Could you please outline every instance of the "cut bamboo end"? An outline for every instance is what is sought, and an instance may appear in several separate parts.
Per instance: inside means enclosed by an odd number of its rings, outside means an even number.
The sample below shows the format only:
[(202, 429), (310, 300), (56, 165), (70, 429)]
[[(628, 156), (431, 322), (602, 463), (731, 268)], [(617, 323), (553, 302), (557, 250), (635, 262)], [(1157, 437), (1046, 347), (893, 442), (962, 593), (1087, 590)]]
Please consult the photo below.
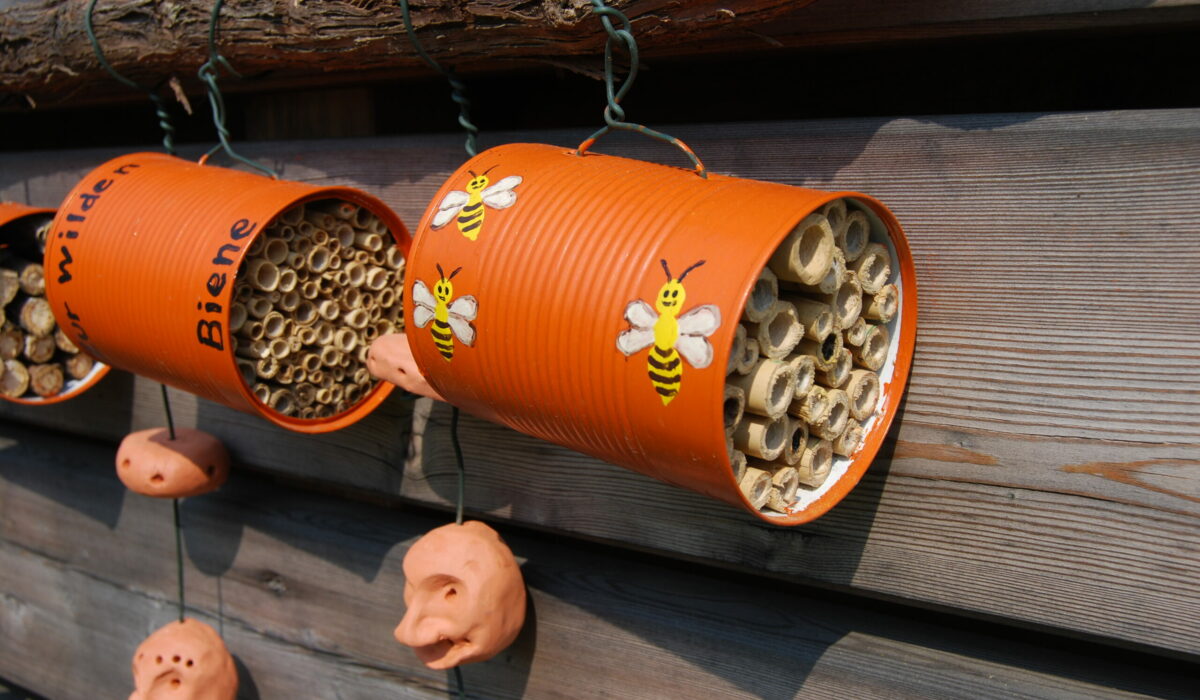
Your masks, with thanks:
[(776, 487), (772, 487), (769, 491), (767, 499), (763, 507), (769, 510), (783, 514), (790, 512), (790, 507), (792, 502), (784, 498), (780, 489)]
[(744, 347), (742, 357), (736, 370), (739, 375), (745, 375), (751, 372), (760, 358), (758, 343), (756, 339), (752, 338), (747, 338)]
[(771, 490), (770, 472), (753, 467), (747, 467), (743, 476), (739, 482), (740, 489), (752, 506), (757, 509), (762, 508), (766, 503)]
[(891, 275), (892, 266), (890, 254), (884, 245), (877, 243), (869, 243), (861, 255), (853, 264), (851, 268), (858, 277), (863, 292), (867, 294), (875, 294), (886, 284)]
[(851, 418), (847, 423), (846, 428), (840, 436), (832, 442), (832, 450), (834, 454), (842, 456), (849, 457), (853, 455), (863, 443), (865, 436), (865, 431), (857, 420)]
[(30, 376), (24, 364), (14, 359), (5, 359), (4, 364), (4, 372), (0, 379), (0, 393), (12, 398), (22, 397), (29, 389)]
[(773, 307), (779, 296), (779, 288), (778, 279), (768, 266), (762, 270), (747, 300), (743, 313), (743, 317), (750, 322), (757, 323), (761, 322), (772, 314)]
[(28, 368), (30, 388), (36, 395), (43, 397), (52, 397), (62, 392), (65, 382), (62, 367), (57, 363), (50, 364), (36, 364)]
[(834, 315), (828, 303), (805, 297), (790, 295), (783, 295), (782, 299), (793, 304), (800, 322), (804, 329), (804, 337), (814, 341), (822, 339), (835, 330), (834, 325)]
[(34, 336), (46, 336), (51, 335), (56, 327), (56, 323), (50, 304), (44, 297), (30, 297), (21, 304), (18, 314), (18, 319), (23, 329)]
[(745, 473), (747, 466), (747, 459), (744, 453), (735, 449), (730, 452), (730, 462), (735, 481), (740, 483)]
[(793, 355), (785, 359), (785, 363), (792, 367), (796, 377), (794, 398), (801, 398), (808, 394), (815, 382), (815, 365), (813, 357), (805, 355)]
[(0, 269), (0, 305), (7, 305), (14, 299), (20, 290), (19, 274), (16, 271), (7, 269)]
[(828, 335), (823, 339), (819, 341), (807, 339), (801, 340), (796, 347), (796, 353), (812, 357), (817, 370), (828, 371), (836, 360), (837, 354), (842, 348), (842, 339), (840, 334), (835, 332)]
[(89, 375), (95, 364), (94, 359), (85, 353), (80, 352), (67, 358), (63, 363), (67, 375), (73, 379), (82, 379)]
[(786, 501), (791, 502), (795, 501), (796, 495), (799, 485), (799, 475), (797, 471), (794, 467), (780, 467), (775, 470), (772, 475), (772, 484), (779, 489), (781, 494)]
[(772, 272), (780, 279), (805, 284), (816, 284), (828, 273), (836, 247), (833, 231), (826, 217), (819, 213), (813, 213), (802, 220), (789, 234), (772, 256), (768, 264)]
[(747, 414), (738, 425), (733, 434), (735, 447), (749, 456), (753, 456), (768, 461), (773, 461), (782, 454), (787, 436), (786, 420)]
[(740, 365), (743, 359), (747, 334), (745, 327), (739, 324), (736, 329), (733, 343), (730, 349), (726, 375), (734, 373)]
[(851, 415), (856, 421), (863, 422), (873, 415), (879, 402), (880, 392), (880, 382), (877, 374), (869, 370), (860, 369), (851, 371), (845, 391), (848, 395)]
[(248, 315), (248, 311), (245, 305), (235, 301), (230, 307), (230, 312), (229, 329), (231, 333), (235, 333), (241, 330), (247, 319)]
[(844, 330), (845, 343), (852, 346), (859, 346), (863, 343), (870, 328), (870, 326), (860, 317), (848, 328)]
[(19, 285), (21, 290), (27, 294), (41, 296), (45, 294), (45, 287), (44, 274), (42, 265), (35, 263), (27, 263), (21, 269), (18, 274)]
[(838, 353), (830, 368), (820, 373), (820, 378), (825, 387), (830, 389), (841, 388), (845, 385), (853, 368), (853, 361), (852, 354), (849, 349), (843, 347)]
[(25, 338), (25, 346), (23, 350), (23, 356), (32, 363), (37, 364), (49, 362), (53, 357), (58, 348), (52, 335), (39, 336), (27, 335)]
[(759, 415), (774, 418), (782, 416), (786, 411), (794, 395), (795, 375), (790, 366), (776, 360), (765, 358), (757, 361), (751, 371), (745, 375), (736, 375), (728, 378), (728, 384), (738, 388), (744, 392), (745, 402), (745, 411)]
[(872, 296), (864, 300), (863, 314), (866, 318), (886, 323), (890, 321), (895, 317), (898, 307), (898, 287), (893, 284), (887, 284)]
[(811, 488), (817, 488), (823, 484), (832, 470), (832, 445), (830, 441), (814, 437), (810, 437), (803, 456), (796, 467), (800, 483)]
[(54, 341), (59, 350), (72, 355), (79, 353), (80, 349), (65, 333), (61, 328), (56, 328), (54, 335)]
[(847, 215), (843, 226), (837, 234), (837, 243), (844, 252), (847, 263), (857, 260), (865, 250), (870, 241), (870, 225), (865, 213), (856, 209)]
[(883, 365), (888, 352), (889, 340), (889, 334), (886, 327), (877, 325), (871, 325), (861, 346), (851, 348), (855, 364), (877, 372)]
[(859, 318), (863, 303), (861, 287), (855, 274), (848, 271), (843, 276), (841, 284), (833, 294), (823, 295), (823, 301), (829, 305), (832, 311), (836, 328), (841, 329), (848, 328)]
[(789, 407), (789, 414), (804, 420), (807, 424), (812, 425), (823, 421), (828, 414), (830, 405), (826, 390), (819, 386), (813, 386), (805, 396), (794, 400)]
[(767, 317), (760, 323), (746, 323), (747, 335), (757, 340), (760, 354), (772, 359), (781, 360), (790, 353), (804, 336), (804, 329), (800, 324), (794, 305), (788, 302), (776, 301)]
[(726, 384), (724, 389), (723, 412), (724, 423), (726, 434), (731, 436), (734, 430), (743, 417), (745, 406), (745, 391), (736, 385)]
[(809, 436), (809, 430), (806, 422), (800, 419), (787, 418), (787, 438), (782, 458), (786, 464), (791, 465), (798, 463), (802, 455)]
[(846, 203), (844, 199), (837, 199), (825, 205), (819, 210), (827, 219), (835, 235), (835, 240), (840, 239), (846, 223), (846, 219), (848, 211)]
[(822, 439), (830, 441), (837, 438), (844, 430), (850, 417), (850, 410), (849, 399), (845, 391), (837, 389), (827, 391), (827, 397), (829, 404), (829, 410), (824, 419), (813, 426), (813, 432)]
[(279, 280), (279, 269), (276, 264), (265, 258), (258, 258), (251, 261), (247, 267), (246, 278), (252, 287), (262, 292), (268, 292), (273, 291), (277, 288)]
[(265, 244), (262, 254), (262, 258), (274, 265), (278, 266), (284, 264), (291, 251), (286, 241), (279, 238), (270, 238)]

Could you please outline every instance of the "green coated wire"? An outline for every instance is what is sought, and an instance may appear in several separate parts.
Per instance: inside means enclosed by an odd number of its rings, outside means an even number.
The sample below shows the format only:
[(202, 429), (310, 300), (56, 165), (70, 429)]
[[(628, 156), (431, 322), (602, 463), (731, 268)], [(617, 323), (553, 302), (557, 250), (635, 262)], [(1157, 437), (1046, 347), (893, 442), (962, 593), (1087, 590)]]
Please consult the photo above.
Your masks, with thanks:
[(470, 120), (469, 110), (470, 102), (466, 96), (466, 85), (458, 77), (455, 71), (450, 68), (443, 67), (426, 52), (418, 38), (412, 23), (408, 0), (399, 0), (399, 4), (405, 29), (410, 41), (420, 58), (430, 67), (444, 76), (452, 87), (451, 99), (459, 105), (460, 112), (458, 118), (458, 122), (468, 134), (464, 147), (469, 156), (474, 157), (477, 153), (477, 137), (479, 130)]
[(179, 621), (183, 622), (185, 618), (184, 572), (182, 534), (180, 512), (180, 498), (173, 498), (174, 523), (176, 546), (178, 613)]
[[(677, 138), (642, 125), (626, 121), (625, 112), (619, 103), (629, 91), (637, 75), (639, 62), (639, 53), (630, 20), (617, 9), (607, 6), (603, 0), (592, 0), (594, 13), (599, 17), (608, 37), (605, 46), (604, 69), (607, 103), (604, 112), (605, 126), (594, 133), (576, 149), (576, 155), (582, 155), (598, 139), (613, 130), (632, 131), (672, 145), (682, 150), (693, 164), (701, 177), (707, 178), (707, 169), (691, 149)], [(613, 54), (614, 42), (621, 42), (630, 58), (629, 72), (619, 86), (616, 81)], [(613, 25), (613, 17), (621, 24), (620, 28)]]
[(121, 74), (108, 62), (102, 50), (94, 30), (93, 17), (94, 9), (98, 0), (90, 0), (85, 16), (85, 31), (97, 58), (102, 67), (117, 81), (133, 89), (146, 92), (154, 107), (159, 126), (164, 134), (162, 142), (167, 153), (175, 156), (176, 150), (174, 140), (175, 130), (170, 115), (162, 98), (158, 93), (156, 89), (143, 86)]
[(216, 0), (211, 15), (208, 36), (209, 59), (199, 68), (198, 77), (206, 84), (208, 98), (211, 106), (214, 125), (217, 131), (219, 144), (209, 151), (207, 155), (211, 155), (222, 149), (227, 155), (240, 162), (256, 169), (273, 178), (278, 178), (278, 173), (271, 168), (256, 161), (238, 154), (233, 148), (230, 142), (230, 133), (226, 124), (226, 112), (223, 96), (217, 84), (221, 67), (238, 78), (242, 77), (217, 50), (217, 38), (220, 12), (225, 0)]

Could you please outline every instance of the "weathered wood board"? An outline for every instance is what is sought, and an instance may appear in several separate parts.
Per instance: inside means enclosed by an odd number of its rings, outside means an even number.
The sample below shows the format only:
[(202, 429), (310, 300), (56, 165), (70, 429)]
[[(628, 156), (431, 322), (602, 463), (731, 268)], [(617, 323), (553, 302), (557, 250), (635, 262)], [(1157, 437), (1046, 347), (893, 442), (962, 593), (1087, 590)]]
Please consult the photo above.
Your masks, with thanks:
[[(761, 525), (738, 511), (490, 424), (466, 419), (461, 431), (468, 458), (468, 508), (500, 519), (826, 586), (1177, 655), (1200, 655), (1200, 592), (1194, 583), (1200, 570), (1200, 364), (1200, 296), (1180, 282), (1200, 277), (1200, 110), (1168, 110), (1058, 115), (1005, 115), (682, 127), (670, 130), (689, 142), (714, 170), (799, 185), (870, 192), (889, 205), (905, 226), (916, 258), (921, 304), (918, 344), (909, 394), (895, 434), (860, 488), (831, 514), (809, 526), (783, 531)], [(402, 405), (334, 437), (292, 438), (262, 423), (199, 401), (190, 420), (227, 438), (247, 466), (447, 507), (455, 494), (442, 408), (433, 413), (429, 435), (419, 414), (413, 454), (401, 465)], [(357, 185), (380, 196), (409, 222), (416, 222), (438, 186), (462, 158), (457, 136), (333, 142), (256, 144), (243, 149), (303, 181)], [(145, 383), (83, 397), (70, 405), (45, 409), (4, 406), (3, 415), (115, 441), (131, 425), (158, 422), (157, 387)], [(89, 167), (114, 153), (92, 151), (0, 155), (0, 196), (51, 206)], [(486, 143), (528, 139), (574, 144), (582, 133), (489, 134)], [(645, 158), (676, 158), (659, 145), (621, 139), (614, 149)]]
[[(522, 563), (534, 610), (516, 644), (496, 659), (463, 669), (469, 698), (705, 697), (710, 698), (874, 697), (1186, 697), (1191, 688), (1184, 668), (1127, 657), (1096, 662), (1095, 650), (1063, 650), (1053, 638), (997, 636), (985, 625), (968, 630), (869, 604), (862, 607), (795, 586), (723, 576), (695, 567), (678, 567), (507, 528), (503, 533)], [(219, 492), (183, 502), (188, 612), (220, 628), (241, 669), (243, 698), (445, 698), (447, 674), (426, 669), (390, 636), (403, 611), (401, 559), (413, 540), (446, 519), (403, 509), (371, 506), (293, 489), (238, 470)], [(113, 474), (110, 445), (6, 423), (0, 427), (0, 675), (53, 698), (117, 698), (131, 691), (129, 660), (140, 639), (175, 617), (175, 561), (170, 502), (128, 494)]]
[[(735, 51), (772, 53), (786, 47), (858, 45), (939, 38), (1057, 31), (1166, 28), (1200, 22), (1200, 6), (1192, 0), (1023, 0), (1016, 2), (878, 2), (870, 0), (807, 3), (796, 0), (745, 0), (665, 3), (660, 0), (634, 0), (609, 3), (628, 13), (643, 56), (698, 55)], [(220, 50), (242, 74), (256, 77), (249, 89), (264, 90), (291, 84), (332, 84), (425, 69), (407, 42), (397, 3), (379, 0), (345, 0), (338, 2), (279, 2), (275, 0), (244, 0), (224, 4), (220, 28)], [(413, 18), (428, 51), (440, 60), (467, 70), (495, 70), (529, 62), (598, 74), (606, 36), (586, 0), (538, 3), (521, 0), (465, 0), (456, 2), (414, 3)], [(47, 106), (104, 97), (134, 101), (142, 96), (112, 80), (102, 69), (83, 30), (86, 3), (61, 0), (11, 0), (0, 5), (0, 41), (7, 49), (0, 57), (0, 92), (22, 97), (14, 103)], [(96, 5), (96, 34), (110, 64), (148, 86), (176, 76), (194, 91), (196, 71), (206, 58), (211, 3), (191, 1), (164, 4), (146, 0), (110, 0)], [(244, 89), (230, 80), (225, 90)]]

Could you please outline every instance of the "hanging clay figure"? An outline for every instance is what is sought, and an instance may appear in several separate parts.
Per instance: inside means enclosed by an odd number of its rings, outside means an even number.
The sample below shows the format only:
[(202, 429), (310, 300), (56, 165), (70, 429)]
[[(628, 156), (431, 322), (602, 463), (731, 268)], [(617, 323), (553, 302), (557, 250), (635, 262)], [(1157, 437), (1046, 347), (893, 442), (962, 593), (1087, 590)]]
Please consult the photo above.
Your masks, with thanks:
[(443, 401), (441, 396), (425, 379), (416, 365), (407, 336), (403, 333), (394, 333), (381, 336), (371, 343), (367, 360), (367, 367), (371, 374), (377, 378), (391, 383), (406, 391)]
[(238, 685), (237, 672), (232, 658), (218, 633), (211, 626), (194, 619), (189, 618), (163, 626), (145, 639), (136, 651), (132, 663), (135, 688), (128, 700), (232, 700), (236, 697)]
[(526, 609), (525, 587), (519, 567), (510, 550), (495, 531), (482, 522), (468, 521), (461, 525), (451, 524), (430, 531), (410, 548), (403, 563), (406, 580), (404, 595), (407, 611), (395, 631), (396, 640), (413, 648), (420, 660), (431, 669), (446, 669), (491, 658), (514, 642), (524, 622)]
[(210, 434), (189, 428), (176, 428), (174, 441), (165, 427), (133, 432), (124, 438), (119, 447), (116, 460), (118, 477), (130, 490), (148, 496), (164, 498), (180, 498), (200, 495), (215, 490), (224, 483), (229, 473), (230, 463), (228, 452), (222, 443)]

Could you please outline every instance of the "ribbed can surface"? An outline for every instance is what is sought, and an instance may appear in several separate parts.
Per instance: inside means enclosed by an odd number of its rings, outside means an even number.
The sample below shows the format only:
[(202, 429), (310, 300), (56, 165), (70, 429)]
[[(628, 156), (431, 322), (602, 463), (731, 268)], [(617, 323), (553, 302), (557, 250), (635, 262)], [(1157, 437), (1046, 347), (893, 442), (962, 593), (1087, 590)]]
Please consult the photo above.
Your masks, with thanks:
[(406, 254), (410, 235), (395, 214), (380, 201), (355, 189), (309, 185), (195, 163), (158, 153), (135, 153), (106, 162), (80, 181), (62, 203), (49, 238), (45, 258), (48, 297), (71, 340), (103, 362), (265, 418), (281, 426), (301, 432), (327, 432), (352, 424), (376, 408), (393, 386), (381, 381), (349, 410), (327, 418), (303, 419), (280, 414), (259, 401), (245, 384), (237, 368), (228, 330), (236, 274), (249, 246), (275, 216), (297, 204), (322, 199), (343, 199), (371, 211), (385, 223)]
[[(32, 259), (36, 259), (34, 255), (36, 244), (31, 235), (32, 231), (18, 231), (18, 229), (32, 229), (34, 226), (25, 226), (30, 220), (54, 217), (55, 210), (49, 208), (33, 207), (13, 202), (0, 202), (0, 246), (14, 246), (26, 248)], [(109, 367), (103, 363), (97, 362), (86, 376), (80, 379), (68, 381), (64, 390), (55, 395), (47, 397), (12, 397), (0, 395), (0, 398), (10, 402), (28, 405), (44, 405), (57, 403), (71, 399), (88, 390), (102, 379), (109, 372)], [(16, 241), (13, 236), (20, 236), (29, 240)], [(62, 322), (56, 317), (56, 321), (61, 328)]]
[[(834, 487), (801, 512), (785, 516), (763, 515), (749, 505), (733, 479), (724, 435), (722, 405), (728, 355), (746, 299), (772, 252), (804, 216), (843, 195), (864, 201), (886, 225), (901, 260), (901, 278), (912, 281), (911, 257), (897, 221), (880, 202), (856, 193), (831, 193), (716, 175), (703, 179), (691, 171), (605, 155), (579, 155), (559, 146), (515, 144), (490, 149), (470, 160), (441, 187), (420, 223), (409, 262), (404, 304), (414, 356), (430, 383), (451, 402), (472, 413), (651, 476), (747, 508), (774, 524), (796, 524), (817, 517), (849, 492), (873, 458), (897, 408), (907, 376), (915, 333), (915, 287), (901, 295), (909, 323), (902, 328), (894, 371), (885, 386), (884, 405), (855, 461)], [(699, 305), (716, 305), (721, 323), (708, 338), (714, 352), (711, 364), (699, 369), (684, 362), (677, 395), (666, 404), (648, 375), (646, 350), (628, 356), (617, 347), (617, 336), (630, 327), (625, 310), (636, 299), (652, 306), (668, 278), (663, 261), (675, 277), (697, 263), (682, 283), (686, 299), (674, 312), (683, 315)], [(471, 196), (517, 177), (521, 180), (491, 200)], [(424, 298), (429, 324), (416, 315)], [(444, 279), (449, 281), (450, 295), (437, 294)]]

